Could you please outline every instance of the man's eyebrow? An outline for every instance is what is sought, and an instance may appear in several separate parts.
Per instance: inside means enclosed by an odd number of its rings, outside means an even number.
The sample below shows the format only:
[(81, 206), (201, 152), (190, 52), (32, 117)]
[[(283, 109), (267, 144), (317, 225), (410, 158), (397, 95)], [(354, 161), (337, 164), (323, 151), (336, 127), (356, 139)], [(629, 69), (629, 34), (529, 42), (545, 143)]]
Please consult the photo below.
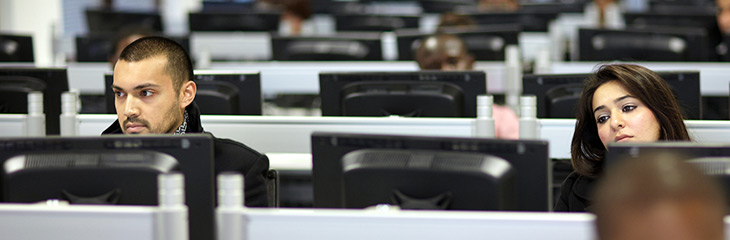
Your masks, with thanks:
[(151, 87), (159, 87), (159, 85), (151, 83), (143, 83), (145, 84), (141, 84), (134, 87), (135, 90)]
[[(132, 89), (137, 90), (150, 87), (159, 87), (159, 85), (151, 83), (144, 83), (146, 84), (141, 84), (134, 87), (134, 88)], [(112, 85), (111, 87), (116, 90), (122, 90), (124, 89), (120, 87), (113, 84)]]

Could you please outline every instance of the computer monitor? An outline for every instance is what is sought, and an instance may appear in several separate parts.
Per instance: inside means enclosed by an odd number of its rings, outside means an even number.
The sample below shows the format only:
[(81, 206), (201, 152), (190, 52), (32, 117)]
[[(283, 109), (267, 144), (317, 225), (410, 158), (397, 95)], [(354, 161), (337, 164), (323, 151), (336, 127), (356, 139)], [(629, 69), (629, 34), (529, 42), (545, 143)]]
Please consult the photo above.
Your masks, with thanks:
[(514, 192), (515, 170), (507, 160), (490, 154), (424, 150), (382, 149), (373, 148), (352, 151), (342, 156), (344, 197), (345, 208), (365, 208), (382, 204), (396, 205), (403, 209), (433, 210), (516, 210), (516, 197)]
[(34, 52), (33, 47), (32, 36), (28, 36), (11, 34), (4, 34), (0, 33), (0, 62), (34, 62)]
[[(123, 188), (119, 198), (119, 203), (153, 205), (157, 205), (157, 196), (156, 184), (147, 181), (156, 181), (156, 173), (175, 169), (173, 160), (177, 160), (178, 170), (185, 176), (185, 200), (188, 210), (190, 239), (205, 240), (214, 238), (214, 220), (215, 192), (212, 136), (205, 134), (187, 134), (183, 136), (153, 136), (107, 135), (99, 137), (57, 137), (35, 138), (12, 138), (0, 139), (0, 162), (3, 166), (0, 181), (0, 202), (33, 202), (44, 201), (49, 198), (62, 199), (62, 190), (81, 196), (94, 196), (109, 192), (116, 188)], [(157, 157), (155, 161), (164, 165), (155, 164), (155, 170), (151, 170), (145, 159), (150, 156)], [(132, 180), (127, 175), (133, 172), (137, 176), (145, 176), (145, 178)], [(144, 192), (128, 191), (140, 187)], [(127, 167), (113, 167), (108, 165), (127, 165)], [(128, 163), (142, 166), (132, 168)], [(152, 193), (150, 186), (155, 189)], [(154, 202), (148, 201), (154, 198)]]
[(281, 14), (277, 12), (261, 12), (255, 11), (243, 12), (221, 11), (204, 11), (202, 12), (191, 12), (188, 16), (189, 30), (192, 31), (278, 31)]
[(393, 115), (415, 117), (476, 117), (476, 101), (477, 95), (486, 94), (486, 73), (481, 71), (417, 71), (413, 72), (327, 72), (319, 74), (320, 86), (321, 108), (323, 116), (388, 116)]
[[(551, 175), (548, 158), (548, 143), (544, 141), (526, 140), (510, 140), (420, 136), (407, 136), (314, 132), (312, 136), (312, 147), (314, 204), (314, 208), (342, 208), (347, 206), (346, 194), (361, 191), (366, 193), (379, 188), (388, 188), (403, 183), (397, 190), (407, 195), (422, 190), (428, 195), (434, 194), (427, 189), (447, 191), (453, 189), (454, 205), (458, 201), (466, 206), (468, 201), (477, 200), (455, 195), (468, 187), (475, 192), (489, 188), (487, 182), (494, 183), (492, 200), (502, 197), (493, 195), (503, 190), (514, 193), (515, 202), (501, 209), (524, 211), (549, 211), (552, 205), (549, 192)], [(412, 182), (405, 178), (419, 174), (417, 169), (406, 173), (409, 169), (404, 167), (404, 159), (380, 160), (372, 159), (367, 163), (352, 160), (370, 153), (362, 150), (415, 156), (407, 160), (406, 166), (414, 168), (420, 166), (424, 168), (449, 169), (460, 172), (433, 171), (431, 184)], [(489, 179), (484, 175), (493, 176), (493, 181), (477, 181), (467, 184), (459, 179)], [(363, 180), (377, 178), (373, 173), (384, 178), (369, 185), (363, 185)], [(514, 185), (509, 183), (508, 171), (512, 171)], [(439, 159), (452, 154), (451, 160)], [(356, 189), (345, 189), (351, 185), (360, 187)], [(361, 184), (351, 183), (346, 185), (346, 181), (357, 181)], [(389, 202), (390, 198), (377, 200), (381, 202)], [(367, 179), (354, 179), (367, 174)], [(361, 175), (354, 171), (361, 169)], [(427, 155), (436, 153), (438, 157)], [(471, 163), (481, 167), (469, 166)], [(421, 174), (418, 179), (425, 180)], [(399, 171), (403, 174), (392, 174)], [(380, 163), (380, 167), (375, 166)]]
[(362, 14), (335, 14), (335, 27), (336, 31), (394, 31), (395, 29), (406, 28), (419, 28), (420, 15), (384, 15)]
[(557, 18), (558, 14), (557, 12), (543, 11), (534, 11), (529, 11), (506, 12), (484, 13), (465, 13), (464, 15), (471, 17), (476, 21), (478, 25), (503, 24), (519, 24), (522, 28), (523, 31), (534, 32), (547, 32), (549, 23), (553, 20)]
[(655, 27), (648, 29), (628, 28), (624, 30), (600, 29), (579, 29), (579, 61), (611, 61), (615, 60), (630, 61), (708, 61), (709, 57), (707, 42), (707, 34), (705, 30), (700, 28), (682, 28), (678, 27), (670, 28)]
[[(440, 29), (442, 33), (452, 34), (461, 38), (464, 42), (469, 52), (476, 60), (487, 61), (503, 61), (505, 58), (505, 47), (508, 45), (518, 45), (518, 36), (521, 30), (521, 26), (512, 24), (514, 25), (485, 25), (467, 29), (455, 27), (444, 28)], [(396, 31), (398, 50), (398, 59), (403, 61), (408, 60), (414, 60), (416, 51), (424, 39), (433, 34), (424, 34), (417, 29), (400, 29)]]
[[(523, 95), (534, 95), (537, 99), (537, 112), (538, 118), (576, 118), (577, 107), (585, 80), (591, 75), (589, 74), (527, 74), (523, 76)], [(660, 71), (656, 73), (666, 81), (675, 94), (686, 119), (701, 119), (702, 115), (702, 109), (700, 87), (700, 77), (699, 72), (693, 71)]]
[(694, 9), (680, 8), (675, 9), (668, 9), (659, 11), (645, 12), (628, 12), (623, 14), (626, 25), (633, 28), (646, 29), (650, 29), (656, 26), (671, 27), (684, 27), (705, 29), (707, 36), (707, 43), (708, 51), (714, 52), (714, 47), (718, 44), (721, 37), (717, 21), (717, 13), (715, 9), (707, 8)]
[(59, 123), (59, 117), (61, 113), (61, 94), (69, 90), (67, 72), (66, 68), (36, 68), (0, 67), (0, 83), (6, 86), (0, 95), (0, 100), (8, 104), (0, 103), (7, 107), (0, 107), (9, 110), (7, 113), (12, 113), (27, 114), (27, 93), (30, 91), (43, 91), (43, 107), (46, 118), (46, 135), (56, 135), (60, 134)]
[(419, 3), (424, 12), (429, 13), (439, 13), (451, 12), (458, 8), (463, 7), (472, 7), (476, 8), (476, 4), (477, 4), (475, 0), (421, 0), (417, 2)]
[[(194, 70), (194, 77), (197, 87), (197, 91), (195, 101), (200, 108), (201, 114), (212, 115), (262, 115), (262, 104), (261, 81), (260, 72), (254, 71), (245, 71), (233, 70), (229, 71), (215, 70)], [(113, 74), (105, 74), (105, 83), (106, 89), (105, 94), (107, 114), (116, 114), (115, 103), (115, 97), (112, 90), (113, 78)]]
[[(115, 41), (115, 33), (91, 33), (81, 36), (76, 36), (75, 40), (76, 46), (76, 62), (107, 62), (110, 55), (117, 53), (113, 52), (115, 47), (113, 41)], [(178, 42), (188, 53), (190, 49), (190, 41), (188, 36), (163, 36)]]
[(345, 33), (341, 32), (334, 35), (328, 36), (284, 36), (276, 34), (272, 34), (271, 38), (272, 42), (272, 54), (273, 60), (286, 61), (319, 61), (323, 60), (342, 61), (378, 61), (383, 60), (381, 33), (377, 32), (353, 32)]
[(237, 12), (246, 11), (252, 11), (256, 10), (256, 5), (255, 1), (250, 1), (246, 2), (240, 1), (211, 1), (203, 0), (202, 3), (202, 11), (206, 12), (223, 11), (239, 11)]
[(88, 30), (90, 32), (115, 32), (126, 27), (136, 25), (145, 27), (160, 32), (164, 31), (161, 15), (157, 12), (125, 11), (119, 11), (104, 9), (88, 9), (85, 11)]

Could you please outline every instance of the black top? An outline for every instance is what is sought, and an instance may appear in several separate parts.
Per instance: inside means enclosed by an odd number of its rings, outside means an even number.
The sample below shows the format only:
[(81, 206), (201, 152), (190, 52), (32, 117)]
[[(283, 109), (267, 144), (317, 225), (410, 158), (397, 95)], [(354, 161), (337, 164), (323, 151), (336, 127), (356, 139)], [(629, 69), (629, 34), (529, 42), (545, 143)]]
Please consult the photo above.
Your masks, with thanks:
[(575, 172), (571, 172), (561, 185), (560, 196), (555, 206), (554, 211), (559, 212), (589, 212), (591, 203), (592, 195), (596, 179), (583, 176)]
[[(214, 167), (216, 176), (220, 173), (226, 171), (233, 171), (238, 172), (244, 175), (245, 191), (245, 205), (249, 207), (268, 207), (268, 197), (266, 181), (266, 175), (269, 169), (269, 161), (266, 156), (239, 142), (228, 139), (214, 138)], [(188, 113), (187, 128), (187, 133), (204, 133), (200, 118), (200, 111), (194, 102), (185, 109)], [(117, 119), (112, 125), (107, 128), (102, 134), (123, 134)]]

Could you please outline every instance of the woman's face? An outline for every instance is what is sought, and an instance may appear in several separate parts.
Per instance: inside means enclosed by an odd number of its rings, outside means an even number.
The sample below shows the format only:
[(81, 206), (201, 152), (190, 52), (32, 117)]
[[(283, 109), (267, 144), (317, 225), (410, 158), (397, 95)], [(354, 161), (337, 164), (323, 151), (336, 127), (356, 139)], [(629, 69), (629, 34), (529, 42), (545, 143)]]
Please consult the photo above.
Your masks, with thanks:
[(594, 94), (592, 104), (594, 119), (596, 123), (600, 139), (605, 147), (612, 142), (651, 142), (659, 140), (660, 132), (660, 126), (653, 112), (641, 101), (633, 96), (617, 81), (609, 81), (598, 87)]

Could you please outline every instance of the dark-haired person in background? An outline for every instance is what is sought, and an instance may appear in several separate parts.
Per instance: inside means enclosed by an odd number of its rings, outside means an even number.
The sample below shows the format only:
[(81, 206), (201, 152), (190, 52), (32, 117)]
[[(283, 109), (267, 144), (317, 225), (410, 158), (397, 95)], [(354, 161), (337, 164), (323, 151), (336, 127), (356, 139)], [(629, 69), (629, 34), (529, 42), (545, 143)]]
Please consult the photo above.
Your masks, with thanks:
[(592, 202), (593, 187), (596, 179), (603, 173), (603, 161), (608, 143), (616, 142), (690, 141), (690, 140), (677, 99), (666, 82), (654, 72), (641, 66), (629, 64), (614, 64), (602, 66), (586, 80), (578, 105), (577, 120), (571, 147), (571, 160), (574, 170), (562, 183), (560, 197), (555, 207), (555, 211), (583, 212), (588, 210)]
[(155, 35), (155, 32), (151, 29), (149, 27), (136, 25), (132, 25), (123, 28), (118, 32), (115, 35), (111, 40), (111, 48), (109, 53), (108, 60), (111, 66), (113, 70), (122, 50), (128, 45), (133, 42), (143, 37)]
[[(456, 71), (473, 70), (474, 58), (468, 51), (464, 42), (459, 37), (449, 34), (436, 34), (423, 39), (415, 54), (416, 61), (422, 70), (433, 70)], [(495, 135), (497, 138), (512, 139), (517, 139), (519, 136), (519, 120), (516, 114), (509, 107), (501, 106), (495, 104), (493, 107), (493, 117), (495, 121)]]
[[(200, 112), (194, 101), (197, 89), (196, 84), (193, 80), (193, 69), (191, 61), (185, 49), (174, 41), (163, 37), (144, 37), (128, 45), (121, 53), (114, 69), (113, 88), (115, 95), (115, 104), (118, 120), (106, 129), (102, 134), (167, 134), (180, 135), (188, 133), (203, 133), (200, 117)], [(268, 157), (234, 140), (214, 138), (215, 174), (225, 171), (237, 171), (245, 176), (245, 205), (251, 207), (268, 207), (267, 188), (265, 182), (269, 164)]]
[(717, 182), (705, 175), (693, 165), (685, 161), (684, 157), (671, 152), (642, 153), (642, 157), (621, 162), (606, 173), (605, 177), (600, 180), (596, 189), (594, 210), (597, 234), (600, 240), (664, 240), (668, 239), (679, 240), (724, 240), (724, 217), (726, 213), (725, 201), (722, 190)]

